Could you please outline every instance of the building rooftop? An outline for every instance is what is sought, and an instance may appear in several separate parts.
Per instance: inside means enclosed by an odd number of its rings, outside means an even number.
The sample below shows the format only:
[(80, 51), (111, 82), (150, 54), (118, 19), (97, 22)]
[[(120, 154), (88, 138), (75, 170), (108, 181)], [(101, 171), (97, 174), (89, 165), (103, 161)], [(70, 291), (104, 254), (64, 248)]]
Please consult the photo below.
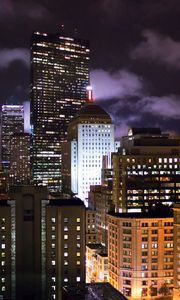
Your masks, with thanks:
[(109, 212), (109, 215), (121, 218), (131, 219), (135, 219), (152, 218), (168, 218), (173, 217), (173, 211), (169, 206), (161, 205), (163, 204), (159, 204), (155, 207), (153, 207), (147, 212), (135, 212), (121, 213)]
[(132, 135), (143, 134), (161, 135), (161, 129), (159, 128), (136, 128), (134, 127), (130, 129), (129, 132), (131, 131), (132, 133)]
[(108, 283), (91, 283), (89, 284), (80, 284), (77, 286), (64, 287), (63, 289), (63, 293), (68, 296), (70, 297), (65, 299), (82, 300), (127, 300), (127, 298)]
[(69, 199), (50, 199), (49, 204), (47, 205), (52, 206), (84, 206), (84, 202), (78, 198), (73, 198)]
[(102, 249), (102, 250), (106, 248), (100, 243), (94, 243), (92, 244), (87, 244), (86, 246), (91, 249), (94, 250), (92, 249), (96, 250), (97, 248), (97, 250)]
[(78, 113), (72, 120), (71, 122), (78, 119), (78, 120), (84, 119), (82, 120), (86, 119), (92, 123), (94, 119), (95, 120), (97, 119), (99, 120), (104, 119), (102, 120), (106, 119), (107, 123), (112, 123), (112, 121), (110, 115), (101, 107), (93, 102), (87, 102)]

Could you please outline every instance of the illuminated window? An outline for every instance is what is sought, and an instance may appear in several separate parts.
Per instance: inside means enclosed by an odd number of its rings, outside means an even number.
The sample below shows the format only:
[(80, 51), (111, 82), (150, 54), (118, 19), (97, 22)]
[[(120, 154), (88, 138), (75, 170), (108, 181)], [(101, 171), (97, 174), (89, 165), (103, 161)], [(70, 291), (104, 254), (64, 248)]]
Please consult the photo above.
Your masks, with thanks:
[(64, 252), (64, 256), (67, 257), (68, 256), (68, 252)]
[(75, 254), (79, 257), (80, 256), (80, 252), (78, 252)]
[(78, 276), (77, 278), (76, 276), (76, 281), (79, 282), (80, 282), (81, 278)]
[(77, 260), (76, 264), (79, 265), (80, 265), (80, 260)]
[(64, 239), (67, 240), (68, 239), (68, 235), (64, 235)]
[(77, 235), (77, 240), (80, 240), (80, 235)]
[(55, 223), (55, 218), (51, 218), (51, 222), (54, 223)]
[(68, 260), (64, 260), (64, 265), (68, 265)]
[(55, 260), (52, 260), (51, 264), (52, 262), (52, 265), (55, 265)]
[(78, 218), (76, 220), (78, 224), (80, 222), (80, 218)]
[(68, 282), (68, 278), (64, 278), (64, 282)]
[(80, 231), (80, 226), (77, 226), (76, 229), (78, 231)]
[(68, 217), (64, 218), (64, 222), (67, 223), (68, 222), (68, 218), (66, 218)]
[(64, 226), (64, 231), (68, 231), (68, 226)]

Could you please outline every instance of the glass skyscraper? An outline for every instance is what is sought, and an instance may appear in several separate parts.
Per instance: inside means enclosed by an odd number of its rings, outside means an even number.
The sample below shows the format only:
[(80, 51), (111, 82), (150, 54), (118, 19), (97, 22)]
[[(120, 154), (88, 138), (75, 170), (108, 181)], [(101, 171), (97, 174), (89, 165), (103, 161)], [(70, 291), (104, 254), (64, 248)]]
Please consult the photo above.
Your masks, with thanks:
[(33, 178), (36, 185), (46, 185), (51, 190), (61, 190), (61, 144), (67, 140), (67, 127), (69, 122), (85, 102), (86, 96), (86, 88), (89, 83), (89, 45), (88, 41), (75, 38), (65, 37), (60, 34), (50, 34), (35, 32), (32, 37), (31, 50), (31, 124), (33, 136), (32, 158), (33, 174)]

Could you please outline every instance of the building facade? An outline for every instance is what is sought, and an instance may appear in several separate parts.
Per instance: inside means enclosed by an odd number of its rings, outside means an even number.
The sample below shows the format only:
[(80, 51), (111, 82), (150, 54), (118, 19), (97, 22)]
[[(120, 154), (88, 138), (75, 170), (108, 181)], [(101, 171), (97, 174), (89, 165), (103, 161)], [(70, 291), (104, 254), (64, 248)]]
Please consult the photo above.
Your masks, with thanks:
[[(77, 115), (70, 123), (68, 129), (68, 143), (64, 144), (63, 171), (63, 178), (64, 188), (69, 192), (71, 191), (76, 194), (80, 198), (87, 203), (88, 193), (91, 185), (97, 185), (101, 184), (101, 173), (103, 157), (105, 155), (110, 156), (115, 150), (114, 130), (114, 126), (110, 117), (102, 108), (90, 100), (81, 110)], [(71, 157), (71, 162), (68, 161), (68, 157)]]
[(85, 282), (85, 207), (82, 201), (77, 198), (72, 199), (60, 199), (50, 200), (50, 202), (46, 209), (47, 214), (46, 223), (46, 265), (47, 299), (61, 299), (62, 286), (79, 284)]
[(129, 130), (128, 136), (123, 138), (121, 142), (121, 147), (118, 153), (114, 153), (112, 157), (113, 181), (113, 201), (117, 211), (122, 211), (135, 212), (147, 210), (149, 206), (155, 205), (155, 203), (160, 202), (164, 204), (170, 205), (180, 199), (180, 189), (179, 191), (180, 177), (179, 168), (180, 160), (179, 156), (180, 152), (180, 139), (172, 137), (167, 135), (163, 135), (159, 129), (134, 128)]
[(11, 136), (15, 133), (20, 133), (24, 132), (24, 109), (22, 105), (2, 105), (1, 118), (1, 138), (2, 142), (1, 149), (1, 154), (2, 162), (4, 170), (8, 172), (10, 168), (10, 146)]
[(115, 213), (109, 214), (108, 231), (108, 248), (109, 270), (109, 282), (131, 300), (154, 299), (158, 299), (166, 289), (166, 295), (172, 295), (173, 283), (173, 218), (172, 213), (165, 211), (164, 213), (160, 207), (157, 212), (145, 213)]
[(32, 37), (31, 50), (31, 124), (33, 135), (33, 151), (32, 155), (33, 173), (34, 182), (38, 185), (45, 185), (51, 190), (60, 190), (62, 185), (61, 172), (61, 158), (62, 160), (61, 144), (67, 140), (67, 127), (70, 121), (85, 102), (86, 94), (86, 87), (89, 83), (89, 44), (87, 41), (75, 38), (65, 37), (60, 34), (50, 34), (35, 32)]
[(12, 135), (10, 143), (10, 165), (9, 184), (12, 185), (26, 185), (30, 183), (31, 178), (30, 157), (30, 135), (27, 133), (19, 133)]
[(176, 300), (180, 299), (180, 204), (176, 204), (174, 208), (174, 283), (173, 296), (173, 300)]

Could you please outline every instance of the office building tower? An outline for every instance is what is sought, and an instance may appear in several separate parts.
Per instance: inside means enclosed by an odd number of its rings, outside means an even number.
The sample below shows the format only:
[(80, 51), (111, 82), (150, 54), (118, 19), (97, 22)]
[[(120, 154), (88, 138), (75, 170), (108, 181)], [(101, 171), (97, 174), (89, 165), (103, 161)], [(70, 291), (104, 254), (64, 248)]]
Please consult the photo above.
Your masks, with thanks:
[(34, 182), (38, 185), (45, 185), (51, 190), (60, 190), (62, 185), (61, 168), (61, 157), (62, 159), (61, 143), (67, 141), (67, 127), (70, 121), (83, 105), (86, 97), (86, 87), (89, 83), (89, 45), (88, 41), (83, 40), (76, 38), (66, 37), (61, 34), (50, 34), (35, 32), (32, 37), (31, 48), (31, 123), (33, 135), (33, 151), (32, 156), (33, 174)]
[(177, 300), (180, 299), (180, 205), (179, 203), (175, 205), (173, 211), (174, 209), (174, 281), (173, 296), (173, 300)]
[(46, 257), (47, 295), (47, 299), (61, 299), (62, 286), (76, 285), (85, 282), (85, 207), (83, 202), (77, 198), (73, 198), (71, 199), (58, 199), (50, 200), (50, 202), (46, 209), (47, 214), (46, 225)]
[(12, 185), (26, 185), (30, 183), (31, 174), (30, 171), (30, 135), (27, 133), (16, 133), (18, 134), (14, 134), (11, 136), (10, 147), (10, 165), (9, 184)]
[(2, 142), (1, 151), (2, 162), (3, 164), (4, 170), (8, 172), (10, 168), (10, 144), (11, 136), (15, 133), (20, 133), (24, 131), (24, 110), (22, 105), (2, 105), (1, 118), (1, 138)]
[(108, 248), (109, 270), (109, 282), (131, 300), (152, 299), (162, 296), (166, 289), (166, 295), (172, 295), (173, 281), (173, 213), (165, 209), (164, 211), (161, 206), (156, 209), (158, 210), (145, 213), (113, 213), (109, 214), (108, 229)]
[(180, 160), (179, 156), (180, 152), (180, 139), (177, 137), (172, 137), (166, 134), (161, 133), (160, 129), (152, 128), (133, 128), (128, 131), (128, 136), (122, 138), (121, 147), (118, 152), (112, 155), (113, 185), (113, 201), (117, 211), (130, 212), (135, 212), (147, 210), (149, 206), (153, 206), (155, 203), (160, 202), (164, 204), (170, 205), (180, 199), (180, 192), (179, 187), (180, 181), (179, 166)]
[(93, 102), (92, 99), (88, 99), (87, 103), (73, 119), (70, 123), (68, 129), (68, 143), (63, 145), (63, 188), (68, 192), (72, 192), (78, 195), (78, 197), (87, 203), (88, 193), (90, 189), (90, 185), (99, 185), (101, 182), (101, 172), (103, 155), (111, 156), (111, 153), (115, 151), (114, 128), (111, 118), (107, 112), (98, 105)]

